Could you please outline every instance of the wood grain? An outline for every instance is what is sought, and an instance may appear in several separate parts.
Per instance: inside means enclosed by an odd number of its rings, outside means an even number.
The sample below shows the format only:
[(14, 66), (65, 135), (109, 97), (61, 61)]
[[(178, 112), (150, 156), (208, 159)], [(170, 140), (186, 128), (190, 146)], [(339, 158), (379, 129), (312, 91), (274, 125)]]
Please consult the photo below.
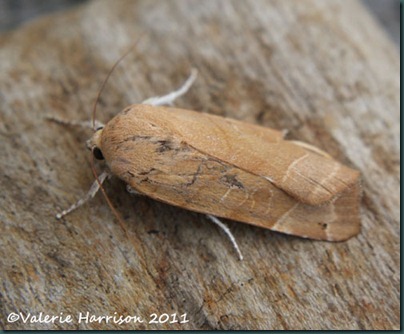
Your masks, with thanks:
[[(73, 10), (43, 18), (0, 37), (0, 184), (1, 190), (0, 223), (0, 323), (2, 329), (398, 329), (400, 325), (399, 200), (399, 62), (397, 50), (362, 6), (358, 2), (322, 1), (179, 1), (95, 1)], [(312, 242), (227, 220), (245, 255), (245, 261), (240, 262), (226, 238), (202, 215), (183, 210), (142, 197), (128, 196), (122, 182), (112, 179), (105, 188), (125, 220), (131, 239), (126, 237), (101, 195), (59, 223), (53, 215), (85, 194), (93, 180), (84, 143), (92, 133), (47, 122), (43, 117), (50, 115), (78, 120), (87, 120), (100, 83), (113, 63), (142, 33), (146, 34), (136, 52), (130, 55), (114, 73), (101, 99), (98, 115), (105, 122), (126, 106), (151, 96), (165, 93), (180, 85), (193, 65), (201, 73), (191, 92), (176, 102), (179, 107), (230, 117), (278, 129), (289, 129), (289, 139), (306, 141), (321, 148), (346, 165), (361, 171), (363, 177), (362, 232), (358, 237), (343, 243)], [(74, 322), (66, 324), (8, 322), (7, 317), (13, 312), (73, 315)], [(126, 324), (77, 322), (79, 312), (100, 315), (134, 315), (143, 317), (145, 322)], [(151, 313), (187, 313), (189, 322), (185, 324), (147, 324)]]

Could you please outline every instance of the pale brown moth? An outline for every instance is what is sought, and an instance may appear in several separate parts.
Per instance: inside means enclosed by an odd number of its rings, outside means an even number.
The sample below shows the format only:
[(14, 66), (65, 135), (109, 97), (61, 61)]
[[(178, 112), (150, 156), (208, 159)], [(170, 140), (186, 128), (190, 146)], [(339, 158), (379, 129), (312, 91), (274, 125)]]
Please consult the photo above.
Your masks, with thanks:
[(101, 151), (112, 173), (127, 183), (138, 192), (163, 202), (190, 210), (247, 223), (276, 231), (314, 239), (333, 241), (345, 240), (357, 234), (360, 228), (359, 211), (360, 188), (359, 183), (359, 173), (334, 160), (283, 139), (282, 132), (230, 119), (188, 110), (140, 105), (131, 105), (94, 134), (90, 146)]
[[(221, 224), (216, 217), (225, 218), (305, 238), (332, 241), (344, 241), (360, 232), (360, 214), (359, 209), (361, 190), (359, 172), (343, 165), (318, 149), (308, 144), (286, 140), (283, 132), (252, 124), (199, 112), (161, 106), (170, 104), (189, 89), (196, 76), (194, 72), (181, 88), (165, 96), (148, 99), (141, 104), (128, 106), (105, 125), (100, 125), (87, 144), (97, 159), (105, 159), (108, 170), (99, 176), (86, 197), (57, 216), (60, 218), (80, 206), (95, 194), (105, 179), (112, 174), (124, 181), (132, 191), (172, 205), (205, 214), (216, 223)], [(233, 243), (238, 250), (237, 244), (232, 238)]]

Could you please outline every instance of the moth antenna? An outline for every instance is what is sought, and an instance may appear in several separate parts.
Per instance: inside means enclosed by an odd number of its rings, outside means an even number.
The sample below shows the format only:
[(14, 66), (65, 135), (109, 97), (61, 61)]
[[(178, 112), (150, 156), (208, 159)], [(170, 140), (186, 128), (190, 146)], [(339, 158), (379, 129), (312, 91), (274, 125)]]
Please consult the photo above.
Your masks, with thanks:
[(96, 123), (95, 119), (96, 111), (96, 107), (100, 98), (102, 92), (109, 78), (114, 70), (125, 57), (137, 46), (139, 42), (143, 35), (143, 33), (130, 48), (121, 56), (117, 60), (109, 71), (100, 88), (93, 106), (92, 119), (92, 127), (95, 132), (96, 130)]
[(104, 197), (106, 200), (108, 205), (117, 219), (127, 238), (130, 239), (128, 233), (127, 229), (125, 225), (124, 221), (119, 213), (113, 205), (108, 196), (100, 180), (95, 168), (94, 161), (94, 156), (92, 153), (91, 158), (91, 169), (94, 176), (102, 192)]

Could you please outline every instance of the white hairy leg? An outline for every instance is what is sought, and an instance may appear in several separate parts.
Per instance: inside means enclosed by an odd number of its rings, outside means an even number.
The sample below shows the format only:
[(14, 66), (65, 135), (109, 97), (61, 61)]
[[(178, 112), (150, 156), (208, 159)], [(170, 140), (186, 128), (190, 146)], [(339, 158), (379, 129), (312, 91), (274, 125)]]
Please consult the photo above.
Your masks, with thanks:
[(178, 89), (163, 96), (158, 96), (149, 98), (143, 101), (142, 104), (146, 104), (154, 106), (168, 105), (172, 105), (175, 100), (176, 99), (181, 96), (185, 94), (190, 88), (195, 80), (197, 76), (197, 70), (193, 68), (190, 75), (183, 85)]
[(111, 173), (109, 173), (105, 171), (100, 175), (98, 177), (100, 183), (100, 185), (97, 180), (95, 180), (87, 194), (82, 198), (77, 201), (77, 202), (67, 209), (57, 214), (55, 218), (60, 219), (71, 212), (80, 207), (84, 204), (89, 200), (94, 197), (100, 188), (100, 186), (110, 174)]
[[(93, 129), (93, 126), (92, 121), (81, 121), (67, 120), (60, 118), (52, 116), (46, 116), (46, 120), (47, 119), (56, 123), (64, 125), (73, 126), (80, 126), (80, 127)], [(95, 121), (95, 127), (96, 129), (105, 127), (104, 126), (104, 124), (98, 121)]]
[(229, 238), (238, 255), (241, 262), (243, 260), (243, 256), (234, 237), (229, 228), (216, 217), (212, 215), (207, 215), (208, 218), (222, 229), (226, 234)]

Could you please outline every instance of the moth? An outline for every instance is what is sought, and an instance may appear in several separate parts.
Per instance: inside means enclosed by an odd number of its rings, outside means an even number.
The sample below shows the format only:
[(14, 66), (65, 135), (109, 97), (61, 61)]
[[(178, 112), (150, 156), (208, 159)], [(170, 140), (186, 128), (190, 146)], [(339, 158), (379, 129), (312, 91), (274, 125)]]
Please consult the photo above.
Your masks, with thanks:
[(171, 104), (188, 90), (197, 75), (194, 71), (191, 76), (180, 89), (164, 96), (151, 98), (140, 104), (130, 105), (109, 121), (105, 126), (100, 124), (87, 144), (96, 159), (105, 160), (108, 170), (100, 175), (87, 196), (67, 210), (59, 214), (59, 218), (75, 209), (95, 194), (108, 175), (115, 175), (126, 183), (130, 191), (147, 196), (159, 201), (207, 215), (216, 223), (220, 222), (217, 217), (229, 219), (304, 238), (332, 241), (344, 241), (360, 232), (360, 216), (359, 207), (361, 191), (359, 172), (340, 163), (322, 151), (308, 144), (286, 140), (284, 132), (231, 119), (194, 111), (162, 106)]

